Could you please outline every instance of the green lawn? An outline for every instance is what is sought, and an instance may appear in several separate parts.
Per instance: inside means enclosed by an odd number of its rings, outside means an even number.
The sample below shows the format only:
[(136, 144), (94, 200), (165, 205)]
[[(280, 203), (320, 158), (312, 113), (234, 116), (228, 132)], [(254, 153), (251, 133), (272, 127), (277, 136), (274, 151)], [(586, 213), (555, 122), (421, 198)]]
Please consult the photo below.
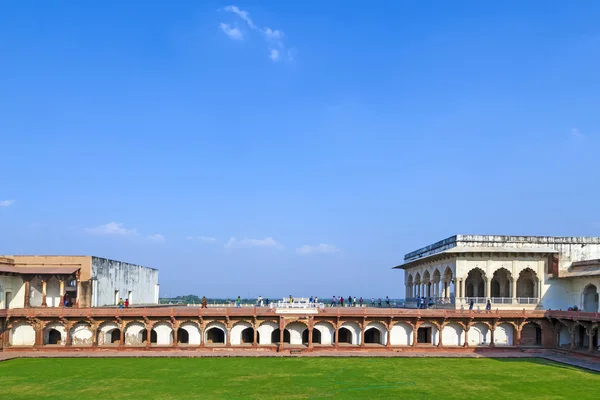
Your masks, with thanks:
[(538, 359), (354, 358), (112, 358), (72, 359), (22, 359), (0, 362), (0, 399), (79, 399), (277, 399), (345, 398), (371, 399), (375, 398), (430, 399), (598, 399), (600, 395), (600, 375)]

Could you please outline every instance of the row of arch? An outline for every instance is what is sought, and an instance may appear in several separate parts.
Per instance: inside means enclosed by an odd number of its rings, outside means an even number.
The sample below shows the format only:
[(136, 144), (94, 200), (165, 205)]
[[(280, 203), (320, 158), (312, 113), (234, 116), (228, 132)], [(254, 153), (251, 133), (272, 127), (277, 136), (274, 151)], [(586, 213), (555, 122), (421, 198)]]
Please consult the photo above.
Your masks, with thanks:
[[(493, 272), (489, 288), (486, 285), (488, 278), (485, 272), (480, 268), (473, 268), (468, 273), (464, 283), (464, 293), (463, 297), (518, 297), (531, 298), (538, 297), (538, 288), (539, 280), (536, 272), (530, 268), (526, 268), (520, 271), (516, 283), (510, 271), (505, 268), (500, 268)], [(415, 275), (409, 274), (406, 281), (408, 297), (448, 297), (447, 286), (453, 279), (451, 268), (447, 267), (442, 276), (439, 270), (436, 268), (432, 276), (429, 271), (425, 271), (422, 276), (418, 271)], [(439, 286), (440, 282), (444, 285), (442, 291), (442, 295), (439, 294)]]
[[(42, 332), (44, 345), (64, 345), (69, 341), (72, 346), (113, 346), (122, 343), (127, 346), (154, 345), (173, 345), (175, 341), (182, 345), (191, 345), (220, 346), (228, 344), (233, 345), (270, 345), (282, 343), (294, 345), (307, 345), (312, 338), (312, 344), (321, 345), (332, 345), (336, 343), (336, 330), (332, 323), (324, 321), (316, 322), (312, 330), (312, 337), (306, 324), (298, 321), (288, 324), (282, 333), (276, 322), (265, 321), (255, 330), (249, 322), (239, 322), (229, 329), (222, 323), (217, 321), (207, 324), (203, 332), (195, 322), (183, 322), (175, 331), (168, 322), (155, 323), (150, 331), (140, 322), (132, 322), (126, 325), (123, 332), (116, 323), (107, 322), (100, 325), (96, 331), (96, 339), (89, 324), (83, 322), (73, 325), (68, 336), (65, 325), (57, 322), (46, 325)], [(365, 327), (364, 336), (359, 323), (348, 321), (342, 324), (337, 331), (337, 344), (344, 345), (373, 344), (398, 346), (425, 343), (437, 345), (440, 339), (440, 329), (434, 324), (426, 322), (420, 325), (415, 335), (412, 325), (405, 322), (396, 322), (389, 331), (382, 322), (371, 322)], [(441, 330), (441, 338), (444, 346), (481, 345), (489, 345), (492, 341), (492, 332), (486, 324), (476, 322), (466, 332), (462, 325), (455, 323), (448, 323)], [(9, 342), (13, 346), (34, 346), (36, 333), (34, 327), (25, 321), (12, 326)], [(495, 345), (513, 345), (514, 326), (504, 322), (495, 328), (493, 338)]]

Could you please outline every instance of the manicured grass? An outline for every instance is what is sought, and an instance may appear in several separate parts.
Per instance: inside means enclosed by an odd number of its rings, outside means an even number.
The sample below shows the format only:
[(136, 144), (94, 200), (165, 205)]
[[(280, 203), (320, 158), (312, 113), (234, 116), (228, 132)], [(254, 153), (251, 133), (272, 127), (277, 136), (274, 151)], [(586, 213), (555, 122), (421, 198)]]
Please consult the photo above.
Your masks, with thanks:
[(188, 399), (309, 399), (313, 398), (408, 399), (598, 399), (600, 395), (600, 375), (540, 359), (354, 358), (108, 358), (83, 359), (20, 359), (0, 362), (0, 398), (4, 400), (21, 399)]

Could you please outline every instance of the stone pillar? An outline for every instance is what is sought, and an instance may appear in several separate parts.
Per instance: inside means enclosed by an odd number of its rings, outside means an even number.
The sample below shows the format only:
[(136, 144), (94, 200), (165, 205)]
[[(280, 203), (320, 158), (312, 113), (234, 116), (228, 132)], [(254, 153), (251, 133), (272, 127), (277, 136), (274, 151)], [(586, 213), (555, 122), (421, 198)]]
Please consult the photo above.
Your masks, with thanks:
[[(146, 348), (150, 348), (151, 344), (151, 332), (152, 328), (150, 327), (146, 327), (147, 338), (146, 343)], [(79, 297), (79, 292), (78, 295)]]
[(80, 305), (81, 297), (81, 283), (79, 279), (77, 279), (77, 296), (75, 300), (75, 306), (78, 308)]
[(72, 325), (70, 324), (66, 324), (64, 325), (66, 333), (65, 338), (65, 345), (66, 347), (70, 347), (72, 344), (71, 331)]
[(35, 324), (34, 323), (35, 335), (35, 339), (34, 346), (37, 347), (42, 347), (43, 345), (43, 331), (44, 325), (40, 322)]
[(520, 346), (521, 342), (521, 327), (519, 326), (518, 325), (515, 329), (514, 345), (516, 346)]
[(418, 327), (416, 324), (413, 328), (413, 340), (412, 347), (416, 347), (417, 345)]
[(487, 298), (491, 298), (491, 280), (489, 277), (486, 281), (486, 296)]
[(540, 279), (538, 279), (537, 286), (537, 296), (538, 302), (540, 302), (542, 297), (542, 280)]
[(517, 280), (514, 276), (511, 283), (511, 295), (513, 304), (516, 304), (517, 302)]
[(366, 323), (367, 322), (363, 321), (361, 329), (360, 344), (361, 347), (364, 347), (365, 345), (365, 339), (364, 341), (365, 333)]
[(574, 350), (575, 346), (575, 326), (572, 326), (570, 330), (570, 349), (571, 351)]
[[(99, 325), (97, 322), (93, 322), (91, 326), (92, 335), (92, 347), (97, 347), (98, 345), (98, 329)], [(151, 336), (148, 336), (148, 340), (150, 337)]]
[(179, 327), (175, 326), (173, 328), (173, 341), (172, 345), (173, 347), (177, 347), (178, 345), (178, 328)]
[(388, 325), (387, 330), (387, 335), (386, 346), (388, 349), (392, 347), (391, 342), (391, 330), (393, 326), (393, 324), (391, 321)]
[(120, 327), (120, 337), (119, 346), (122, 347), (125, 345), (125, 327), (126, 326), (122, 325)]
[(258, 345), (257, 340), (257, 330), (258, 328), (256, 324), (253, 327), (253, 347), (256, 347)]
[(340, 327), (336, 326), (334, 336), (334, 345), (336, 348), (339, 347), (339, 328)]
[(200, 342), (200, 346), (201, 348), (205, 347), (205, 325), (203, 323), (199, 324), (199, 326), (201, 335)]
[(60, 303), (60, 307), (64, 306), (65, 285), (64, 279), (60, 279), (62, 280), (59, 280), (59, 287)]
[(444, 326), (442, 325), (440, 325), (440, 329), (438, 331), (439, 340), (438, 341), (438, 345), (436, 345), (440, 348), (443, 348), (443, 332)]
[(313, 327), (309, 327), (308, 336), (308, 349), (312, 349), (313, 347)]
[(465, 291), (465, 283), (464, 279), (460, 279), (459, 288), (458, 293), (459, 291), (460, 297), (464, 298), (465, 296), (466, 298)]
[(494, 339), (495, 333), (495, 328), (493, 325), (490, 329), (490, 342), (489, 346), (491, 347), (495, 347), (495, 337)]
[(286, 322), (282, 319), (284, 318), (280, 318), (280, 324), (279, 322), (280, 331), (280, 335), (279, 348), (282, 349), (283, 349), (285, 344), (284, 341), (285, 323)]
[(464, 329), (465, 337), (464, 347), (469, 347), (469, 338), (468, 333), (470, 328), (467, 324)]
[(231, 347), (231, 328), (229, 327), (227, 327), (226, 334), (227, 335), (226, 342), (226, 347)]
[[(593, 341), (594, 335), (594, 330), (590, 327), (588, 330), (588, 351), (591, 353), (595, 352), (594, 351)], [(590, 324), (591, 326), (591, 323)]]
[(25, 290), (24, 297), (24, 306), (25, 308), (29, 308), (30, 306), (30, 279), (28, 278), (26, 278), (25, 283), (24, 281), (25, 285), (24, 292)]
[(42, 281), (42, 301), (41, 306), (43, 307), (47, 307), (47, 297), (46, 293), (47, 285), (47, 281), (45, 277)]

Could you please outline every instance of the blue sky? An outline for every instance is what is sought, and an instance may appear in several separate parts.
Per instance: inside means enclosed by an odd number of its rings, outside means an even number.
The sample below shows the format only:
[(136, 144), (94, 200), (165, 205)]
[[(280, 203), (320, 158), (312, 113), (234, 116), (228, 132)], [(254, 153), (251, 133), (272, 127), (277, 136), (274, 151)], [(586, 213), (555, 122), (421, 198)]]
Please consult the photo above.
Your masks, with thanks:
[(364, 3), (342, 1), (148, 2), (7, 1), (0, 4), (0, 254), (91, 254), (159, 268), (162, 295), (193, 293), (210, 296), (403, 296), (403, 274), (390, 268), (400, 263), (405, 253), (456, 233), (600, 236), (600, 163), (600, 3), (593, 1), (561, 2), (537, 1), (408, 1)]

